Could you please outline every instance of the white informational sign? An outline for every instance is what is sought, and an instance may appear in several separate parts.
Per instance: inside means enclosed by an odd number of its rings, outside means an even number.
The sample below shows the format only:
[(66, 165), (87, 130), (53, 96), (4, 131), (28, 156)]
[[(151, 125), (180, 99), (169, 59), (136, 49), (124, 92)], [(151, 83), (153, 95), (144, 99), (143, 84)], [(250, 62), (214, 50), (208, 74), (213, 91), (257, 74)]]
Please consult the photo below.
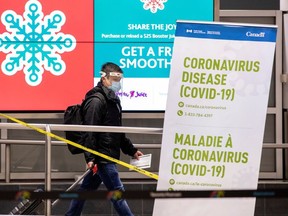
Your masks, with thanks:
[[(274, 55), (277, 30), (277, 26), (203, 22), (178, 21), (176, 31), (172, 59), (167, 104), (165, 115), (160, 162), (159, 177), (157, 188), (158, 191), (167, 190), (240, 190), (257, 188), (262, 147)], [(153, 216), (173, 216), (177, 215), (186, 216), (254, 216), (255, 198), (225, 198), (219, 199), (191, 198), (189, 199), (156, 199), (154, 208)]]

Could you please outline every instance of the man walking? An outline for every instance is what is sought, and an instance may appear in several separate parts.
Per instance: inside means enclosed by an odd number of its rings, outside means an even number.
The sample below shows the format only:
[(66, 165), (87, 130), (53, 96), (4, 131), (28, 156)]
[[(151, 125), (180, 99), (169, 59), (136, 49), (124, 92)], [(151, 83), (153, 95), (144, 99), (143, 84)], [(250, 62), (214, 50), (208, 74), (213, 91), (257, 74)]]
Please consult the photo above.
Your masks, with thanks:
[[(121, 88), (121, 80), (123, 77), (123, 71), (118, 65), (109, 62), (103, 65), (100, 72), (101, 78), (96, 87), (87, 92), (86, 97), (90, 97), (83, 106), (82, 111), (84, 118), (84, 125), (122, 126), (122, 110), (120, 100), (116, 94)], [(91, 172), (84, 178), (79, 190), (80, 191), (96, 190), (100, 185), (103, 182), (109, 192), (125, 191), (123, 185), (120, 179), (116, 164), (112, 162), (88, 152), (85, 152), (85, 158), (89, 169), (91, 169), (97, 164), (97, 172), (93, 176), (93, 172)], [(124, 133), (96, 132), (86, 132), (83, 138), (85, 141), (85, 146), (113, 158), (118, 159), (120, 158), (120, 150), (125, 154), (127, 154), (138, 159), (143, 154), (133, 146), (132, 142), (128, 139)], [(117, 213), (121, 216), (129, 216), (133, 215), (125, 199), (115, 196), (111, 196), (111, 201)], [(80, 200), (72, 200), (69, 208), (65, 215), (68, 216), (76, 216), (81, 215), (85, 200)], [(95, 94), (95, 98), (90, 96)]]

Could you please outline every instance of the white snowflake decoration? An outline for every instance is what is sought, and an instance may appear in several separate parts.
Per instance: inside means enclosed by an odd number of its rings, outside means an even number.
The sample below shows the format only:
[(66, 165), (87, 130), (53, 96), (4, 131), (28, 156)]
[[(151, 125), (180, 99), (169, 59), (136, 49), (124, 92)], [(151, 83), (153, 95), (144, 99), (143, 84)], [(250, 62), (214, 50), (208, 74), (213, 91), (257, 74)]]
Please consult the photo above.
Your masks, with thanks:
[(165, 6), (163, 5), (169, 0), (139, 0), (144, 3), (143, 7), (145, 10), (149, 10), (149, 8), (152, 13), (156, 13), (158, 9), (161, 10), (163, 10)]
[(37, 0), (28, 0), (25, 6), (25, 10), (23, 17), (10, 10), (4, 12), (1, 17), (1, 21), (5, 26), (7, 31), (0, 35), (0, 51), (7, 53), (6, 58), (2, 63), (1, 68), (3, 73), (10, 76), (23, 69), (25, 75), (25, 79), (28, 85), (33, 86), (39, 85), (42, 81), (42, 77), (44, 70), (49, 71), (54, 75), (58, 76), (63, 74), (66, 69), (66, 65), (59, 54), (71, 51), (76, 47), (76, 40), (72, 35), (59, 33), (66, 20), (66, 18), (63, 12), (56, 10), (49, 15), (44, 16), (42, 10), (42, 4)]

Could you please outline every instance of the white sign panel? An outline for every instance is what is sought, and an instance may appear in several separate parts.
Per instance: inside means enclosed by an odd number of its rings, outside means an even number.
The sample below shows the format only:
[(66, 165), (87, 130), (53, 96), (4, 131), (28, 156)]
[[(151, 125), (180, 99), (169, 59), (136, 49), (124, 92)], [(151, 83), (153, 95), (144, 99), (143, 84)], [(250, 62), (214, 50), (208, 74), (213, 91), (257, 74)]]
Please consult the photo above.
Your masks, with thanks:
[[(165, 113), (164, 129), (161, 153), (158, 185), (156, 190), (203, 190), (256, 189), (257, 186), (264, 130), (275, 47), (276, 35), (277, 30), (276, 26), (266, 26), (225, 23), (200, 22), (178, 21), (176, 30), (170, 76), (167, 106)], [(155, 200), (153, 216), (166, 215), (190, 215), (204, 216), (211, 215), (233, 215), (254, 216), (255, 199), (226, 199), (183, 199)]]

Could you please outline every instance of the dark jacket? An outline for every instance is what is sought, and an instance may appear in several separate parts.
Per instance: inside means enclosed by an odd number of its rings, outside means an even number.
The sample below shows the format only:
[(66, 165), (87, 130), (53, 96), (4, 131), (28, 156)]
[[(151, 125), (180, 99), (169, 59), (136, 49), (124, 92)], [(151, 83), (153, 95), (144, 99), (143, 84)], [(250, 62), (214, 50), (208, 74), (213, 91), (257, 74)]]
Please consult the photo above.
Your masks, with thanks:
[[(92, 125), (115, 126), (122, 126), (122, 110), (119, 98), (117, 97), (113, 91), (104, 86), (99, 82), (96, 87), (87, 92), (85, 99), (94, 93), (99, 92), (106, 98), (106, 103), (98, 97), (90, 97), (85, 104), (83, 108), (84, 120), (84, 125)], [(120, 158), (120, 148), (123, 153), (133, 156), (137, 151), (130, 140), (126, 137), (124, 133), (97, 132), (91, 133), (87, 132), (85, 135), (85, 146), (108, 156), (118, 159)], [(87, 162), (88, 162), (94, 159), (96, 163), (103, 163), (112, 162), (100, 157), (85, 151), (85, 157)]]

